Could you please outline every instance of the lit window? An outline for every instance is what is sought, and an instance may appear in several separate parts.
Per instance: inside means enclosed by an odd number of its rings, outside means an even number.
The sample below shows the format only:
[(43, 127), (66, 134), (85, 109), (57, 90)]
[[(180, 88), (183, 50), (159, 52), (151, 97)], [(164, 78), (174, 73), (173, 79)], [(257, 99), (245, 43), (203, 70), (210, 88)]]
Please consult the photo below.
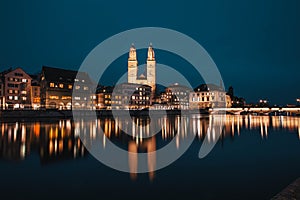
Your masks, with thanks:
[(89, 88), (85, 86), (84, 89), (84, 90), (88, 90)]
[(78, 79), (74, 79), (75, 83), (76, 82), (80, 81)]
[(51, 82), (50, 85), (50, 87), (54, 87), (54, 83)]
[(135, 99), (135, 96), (132, 96), (132, 99)]
[(82, 80), (83, 84), (85, 81), (86, 80)]
[(13, 96), (9, 96), (8, 99), (11, 100), (13, 99)]
[(26, 97), (22, 97), (22, 100), (25, 101), (28, 99)]
[(62, 96), (62, 100), (66, 100), (71, 99), (71, 96)]
[(13, 92), (13, 90), (9, 90), (9, 92), (7, 93), (12, 94)]
[(14, 96), (14, 100), (18, 100), (18, 96)]
[(75, 100), (80, 100), (80, 97), (74, 97)]
[(54, 98), (54, 100), (58, 100), (60, 98), (57, 96), (51, 96), (53, 95), (49, 96), (49, 98), (53, 100)]
[(68, 85), (68, 89), (72, 89), (73, 86), (72, 85)]
[(75, 87), (76, 90), (80, 89), (80, 87), (81, 86), (77, 85)]
[(62, 88), (65, 86), (63, 84), (59, 84), (59, 87)]
[(14, 90), (14, 93), (17, 94), (18, 94), (18, 90)]
[[(26, 95), (28, 93), (25, 91), (21, 91), (21, 95), (22, 94)], [(17, 90), (16, 89), (16, 91), (17, 91)]]
[(22, 82), (26, 83), (27, 81), (27, 79), (22, 79)]

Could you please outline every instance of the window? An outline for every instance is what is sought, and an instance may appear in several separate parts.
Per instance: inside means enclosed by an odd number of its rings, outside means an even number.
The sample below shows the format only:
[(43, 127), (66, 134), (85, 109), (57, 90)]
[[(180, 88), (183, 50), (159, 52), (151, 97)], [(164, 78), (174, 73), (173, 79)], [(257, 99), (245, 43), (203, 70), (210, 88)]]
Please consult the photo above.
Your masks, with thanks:
[(26, 95), (28, 93), (25, 91), (21, 91), (21, 95), (22, 94)]
[(85, 81), (86, 80), (82, 80), (83, 84)]
[(7, 85), (8, 87), (17, 88), (18, 86), (19, 85), (15, 84), (8, 83)]
[(63, 88), (65, 86), (63, 84), (59, 84), (59, 88)]
[(22, 100), (25, 101), (28, 99), (26, 97), (22, 97)]
[(81, 86), (77, 85), (75, 87), (76, 90), (80, 89), (80, 87)]
[(14, 96), (14, 100), (18, 100), (18, 96)]
[(71, 96), (62, 96), (62, 100), (66, 100), (71, 99)]
[(21, 73), (15, 73), (15, 76), (19, 76), (22, 77), (24, 75)]
[(75, 100), (80, 100), (80, 97), (74, 97)]
[(13, 90), (8, 90), (8, 93), (11, 94), (13, 93)]
[(49, 98), (53, 100), (58, 100), (60, 98), (57, 96), (50, 95)]
[(84, 88), (84, 90), (88, 90), (89, 89), (86, 85)]
[(17, 94), (19, 93), (18, 90), (14, 90), (14, 93)]
[(9, 76), (8, 81), (14, 81), (14, 80), (11, 76), (10, 78)]
[(13, 100), (13, 96), (8, 96), (9, 101), (10, 100)]
[(54, 83), (52, 81), (50, 84), (50, 87), (54, 88), (52, 87), (54, 87)]
[(76, 82), (80, 81), (78, 79), (74, 79), (75, 83)]
[(68, 85), (68, 89), (72, 89), (74, 87), (72, 85)]
[(22, 79), (22, 82), (26, 83), (27, 81), (27, 79)]

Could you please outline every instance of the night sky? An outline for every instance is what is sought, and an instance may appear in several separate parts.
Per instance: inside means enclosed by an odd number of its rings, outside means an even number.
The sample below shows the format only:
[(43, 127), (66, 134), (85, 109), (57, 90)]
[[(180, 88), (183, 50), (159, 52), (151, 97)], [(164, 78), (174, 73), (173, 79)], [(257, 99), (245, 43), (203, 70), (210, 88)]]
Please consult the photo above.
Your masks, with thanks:
[[(75, 0), (71, 1), (61, 0), (44, 2), (36, 0), (16, 1), (0, 2), (0, 71), (12, 67), (21, 67), (29, 73), (38, 73), (43, 65), (76, 70), (90, 51), (101, 42), (110, 36), (129, 29), (148, 26), (163, 27), (179, 31), (193, 38), (203, 46), (214, 60), (222, 75), (226, 89), (232, 84), (236, 95), (245, 97), (248, 102), (255, 102), (262, 98), (268, 99), (271, 103), (283, 105), (290, 103), (296, 103), (296, 98), (300, 96), (299, 82), (300, 64), (300, 22), (300, 1), (295, 0), (283, 1), (270, 0), (228, 1), (223, 0), (213, 1), (179, 1), (132, 1), (83, 1)], [(114, 67), (115, 71), (124, 72), (128, 69), (125, 55), (119, 64)], [(157, 62), (164, 61), (170, 65), (179, 63), (172, 59), (163, 58), (157, 54)], [(103, 80), (107, 85), (114, 81), (108, 77)], [(145, 55), (138, 58), (143, 62)], [(198, 85), (198, 81), (194, 80), (193, 85)]]

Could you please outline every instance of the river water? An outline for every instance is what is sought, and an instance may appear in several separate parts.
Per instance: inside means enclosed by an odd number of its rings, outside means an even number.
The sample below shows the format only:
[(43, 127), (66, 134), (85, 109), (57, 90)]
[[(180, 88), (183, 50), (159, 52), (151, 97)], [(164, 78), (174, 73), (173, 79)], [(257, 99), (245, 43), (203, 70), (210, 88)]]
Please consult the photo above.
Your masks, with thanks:
[[(149, 128), (149, 119), (142, 117), (128, 119), (105, 117), (96, 120), (74, 121), (67, 119), (58, 119), (44, 120), (34, 119), (9, 122), (0, 122), (0, 187), (1, 197), (13, 199), (82, 199), (95, 197), (99, 198), (146, 199), (164, 198), (187, 199), (269, 199), (279, 192), (294, 180), (300, 176), (300, 118), (295, 116), (271, 116), (227, 115), (223, 117), (224, 125), (219, 138), (211, 129), (212, 116), (189, 115), (184, 117), (174, 115), (156, 118)], [(183, 144), (186, 138), (192, 135), (194, 139), (191, 145), (183, 155), (170, 165), (157, 171), (153, 171), (157, 164), (157, 156), (148, 157), (147, 164), (149, 168), (149, 173), (133, 173), (140, 166), (136, 158), (128, 156), (127, 160), (131, 173), (121, 172), (111, 168), (98, 161), (85, 147), (88, 141), (99, 140), (104, 148), (108, 140), (125, 150), (131, 152), (151, 152), (163, 148), (174, 139), (176, 148)], [(199, 159), (198, 152), (207, 134), (210, 134), (208, 140), (217, 143), (205, 158)], [(151, 137), (153, 130), (158, 133)], [(148, 138), (142, 137), (148, 134)], [(125, 134), (129, 132), (133, 135)]]

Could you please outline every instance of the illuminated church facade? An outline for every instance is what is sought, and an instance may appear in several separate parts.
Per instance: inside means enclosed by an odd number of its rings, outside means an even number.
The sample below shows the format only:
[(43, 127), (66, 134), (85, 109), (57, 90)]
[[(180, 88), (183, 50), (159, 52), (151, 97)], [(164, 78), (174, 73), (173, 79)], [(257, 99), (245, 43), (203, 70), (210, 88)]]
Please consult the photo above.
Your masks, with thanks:
[(146, 68), (145, 72), (140, 75), (138, 75), (138, 63), (136, 49), (132, 43), (129, 53), (128, 64), (128, 83), (147, 85), (151, 86), (152, 93), (153, 92), (154, 92), (156, 88), (156, 66), (155, 55), (151, 42), (148, 48), (148, 50)]

